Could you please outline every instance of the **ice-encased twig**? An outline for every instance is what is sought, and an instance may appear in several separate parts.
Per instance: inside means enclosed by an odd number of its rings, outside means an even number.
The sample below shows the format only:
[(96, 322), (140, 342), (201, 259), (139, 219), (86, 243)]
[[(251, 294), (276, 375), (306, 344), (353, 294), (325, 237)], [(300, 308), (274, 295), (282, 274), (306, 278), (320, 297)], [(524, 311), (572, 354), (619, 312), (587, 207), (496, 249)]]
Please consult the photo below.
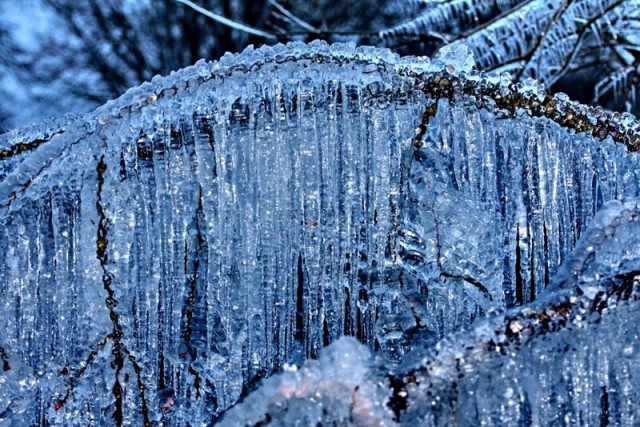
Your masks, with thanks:
[[(459, 64), (452, 63), (431, 65), (427, 58), (400, 57), (385, 49), (357, 48), (353, 45), (334, 44), (330, 50), (325, 42), (315, 41), (308, 45), (310, 50), (305, 51), (306, 44), (297, 42), (256, 49), (251, 46), (240, 54), (228, 54), (217, 62), (199, 61), (196, 65), (180, 70), (180, 77), (155, 77), (151, 83), (146, 82), (91, 113), (79, 116), (80, 120), (73, 117), (40, 126), (29, 125), (0, 135), (0, 161), (21, 153), (31, 151), (49, 140), (55, 135), (63, 133), (68, 125), (82, 121), (104, 125), (114, 120), (124, 118), (161, 99), (180, 96), (193, 91), (200, 85), (211, 80), (222, 79), (236, 72), (248, 72), (273, 63), (298, 62), (302, 64), (306, 61), (338, 65), (354, 63), (376, 67), (426, 81), (423, 90), (435, 99), (448, 98), (457, 93), (482, 96), (480, 107), (491, 109), (500, 108), (513, 112), (517, 109), (522, 109), (535, 116), (544, 116), (578, 132), (592, 131), (594, 136), (603, 139), (609, 136), (616, 141), (624, 143), (632, 151), (640, 150), (640, 126), (631, 114), (610, 112), (598, 107), (593, 107), (570, 101), (562, 94), (550, 95), (532, 81), (513, 85), (508, 77), (474, 72), (465, 74), (460, 86), (456, 85)], [(377, 55), (370, 55), (375, 50)], [(94, 132), (89, 128), (88, 133)]]

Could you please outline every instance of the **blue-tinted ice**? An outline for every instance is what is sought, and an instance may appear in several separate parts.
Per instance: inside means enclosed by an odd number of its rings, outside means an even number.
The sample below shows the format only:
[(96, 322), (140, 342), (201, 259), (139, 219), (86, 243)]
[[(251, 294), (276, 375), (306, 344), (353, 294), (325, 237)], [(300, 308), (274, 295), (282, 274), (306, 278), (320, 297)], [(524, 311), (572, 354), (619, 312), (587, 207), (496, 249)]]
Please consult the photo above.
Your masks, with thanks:
[[(613, 139), (637, 132), (637, 123), (628, 116), (610, 119), (624, 127), (603, 139), (598, 132), (575, 132), (565, 121), (530, 115), (526, 109), (504, 109), (498, 96), (484, 98), (462, 89), (459, 82), (542, 99), (546, 96), (536, 85), (513, 88), (504, 76), (483, 76), (470, 71), (467, 51), (448, 52), (436, 61), (398, 57), (385, 50), (316, 43), (261, 48), (195, 66), (136, 88), (90, 114), (30, 127), (0, 136), (0, 359), (0, 423), (15, 425), (176, 425), (227, 422), (377, 423), (476, 424), (483, 420), (497, 424), (515, 422), (593, 424), (607, 414), (610, 423), (632, 423), (636, 409), (636, 336), (633, 327), (637, 272), (638, 158)], [(558, 110), (579, 108), (558, 96)], [(261, 379), (283, 370), (283, 374), (258, 385)]]

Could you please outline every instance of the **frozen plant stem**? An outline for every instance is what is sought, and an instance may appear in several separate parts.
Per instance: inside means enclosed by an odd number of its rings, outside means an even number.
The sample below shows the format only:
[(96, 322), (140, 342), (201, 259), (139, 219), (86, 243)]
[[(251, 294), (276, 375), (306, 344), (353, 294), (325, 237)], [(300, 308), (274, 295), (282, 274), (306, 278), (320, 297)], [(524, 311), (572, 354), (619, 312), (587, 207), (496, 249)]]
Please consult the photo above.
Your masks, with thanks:
[(114, 384), (112, 390), (115, 400), (115, 409), (113, 415), (114, 420), (119, 427), (123, 424), (124, 414), (123, 388), (119, 378), (125, 362), (125, 354), (132, 365), (136, 375), (138, 392), (142, 403), (142, 413), (145, 427), (151, 426), (148, 407), (145, 396), (145, 388), (141, 375), (142, 369), (133, 355), (122, 341), (123, 333), (119, 320), (119, 316), (115, 309), (118, 303), (115, 297), (115, 292), (112, 287), (113, 276), (107, 269), (108, 257), (107, 253), (108, 239), (108, 222), (102, 200), (102, 191), (104, 183), (104, 174), (107, 170), (107, 166), (102, 155), (96, 168), (97, 174), (97, 183), (96, 208), (98, 212), (99, 219), (96, 244), (96, 257), (99, 261), (103, 274), (102, 278), (103, 286), (108, 295), (105, 301), (105, 305), (109, 311), (109, 316), (113, 324), (113, 329), (89, 355), (84, 365), (72, 378), (62, 399), (55, 402), (54, 409), (59, 410), (64, 406), (75, 384), (95, 358), (108, 342), (112, 341), (112, 354), (114, 358), (115, 372)]

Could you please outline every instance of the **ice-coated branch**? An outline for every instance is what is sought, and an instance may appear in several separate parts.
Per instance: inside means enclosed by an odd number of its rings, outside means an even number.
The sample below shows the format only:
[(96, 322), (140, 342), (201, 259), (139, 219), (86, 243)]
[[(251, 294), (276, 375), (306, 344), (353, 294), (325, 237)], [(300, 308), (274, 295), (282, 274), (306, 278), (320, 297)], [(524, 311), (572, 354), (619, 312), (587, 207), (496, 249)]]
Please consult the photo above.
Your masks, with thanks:
[[(431, 66), (425, 68), (422, 64), (415, 68), (411, 66), (412, 59), (401, 60), (388, 52), (372, 61), (372, 66), (397, 68), (397, 72), (415, 80), (415, 84), (429, 96), (419, 133), (424, 134), (429, 117), (437, 112), (436, 104), (439, 99), (449, 99), (457, 94), (465, 94), (482, 97), (476, 101), (484, 108), (491, 109), (497, 108), (511, 116), (523, 108), (535, 117), (545, 117), (577, 132), (591, 132), (596, 137), (603, 139), (609, 136), (614, 140), (625, 144), (630, 151), (640, 150), (640, 125), (632, 115), (606, 111), (599, 107), (591, 107), (570, 100), (563, 94), (551, 95), (532, 82), (516, 83), (507, 78), (474, 72), (465, 75)], [(339, 43), (332, 51), (320, 49), (314, 53), (302, 51), (303, 44), (291, 43), (285, 48), (281, 44), (273, 48), (264, 47), (259, 58), (251, 59), (253, 48), (248, 49), (242, 62), (234, 64), (233, 59), (214, 63), (202, 61), (195, 66), (186, 68), (179, 79), (157, 79), (158, 84), (150, 85), (148, 83), (129, 91), (116, 102), (107, 103), (108, 108), (96, 109), (94, 120), (103, 125), (127, 117), (160, 100), (178, 97), (211, 80), (218, 80), (237, 71), (245, 72), (284, 63), (303, 63), (309, 61), (328, 64), (359, 63), (363, 60), (362, 53), (350, 54), (349, 50), (342, 52)], [(36, 148), (65, 131), (62, 127), (53, 128), (49, 125), (41, 130), (31, 125), (28, 135), (37, 135), (32, 138), (27, 138), (16, 130), (5, 135), (0, 141), (0, 162)], [(449, 66), (449, 70), (455, 70), (455, 66)], [(384, 58), (392, 59), (390, 64)]]

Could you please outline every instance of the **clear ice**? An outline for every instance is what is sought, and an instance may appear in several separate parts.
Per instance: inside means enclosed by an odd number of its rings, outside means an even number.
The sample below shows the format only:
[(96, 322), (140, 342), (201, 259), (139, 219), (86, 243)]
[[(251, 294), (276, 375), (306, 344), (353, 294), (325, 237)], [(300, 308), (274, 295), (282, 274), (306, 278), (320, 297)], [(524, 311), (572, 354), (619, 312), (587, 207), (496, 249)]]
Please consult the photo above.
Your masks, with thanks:
[[(603, 132), (604, 113), (574, 104), (560, 95), (550, 100), (533, 82), (514, 88), (507, 77), (475, 74), (467, 48), (446, 52), (432, 64), (423, 58), (401, 58), (385, 50), (318, 43), (257, 48), (194, 66), (135, 88), (90, 114), (35, 125), (0, 136), (0, 382), (0, 425), (140, 425), (277, 424), (434, 425), (521, 424), (632, 424), (638, 415), (634, 364), (638, 341), (633, 324), (638, 279), (639, 158), (616, 141), (638, 135), (638, 123), (628, 117), (611, 116)], [(520, 96), (532, 105), (513, 108), (504, 103)]]

